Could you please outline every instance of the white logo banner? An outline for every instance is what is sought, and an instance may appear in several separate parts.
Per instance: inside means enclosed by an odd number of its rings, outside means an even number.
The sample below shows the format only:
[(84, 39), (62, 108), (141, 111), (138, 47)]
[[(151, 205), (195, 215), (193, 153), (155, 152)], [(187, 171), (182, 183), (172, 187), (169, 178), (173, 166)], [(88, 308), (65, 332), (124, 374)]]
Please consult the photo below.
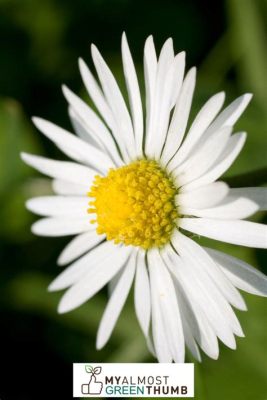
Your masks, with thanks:
[(104, 363), (100, 364), (90, 363), (75, 363), (73, 366), (73, 397), (81, 398), (84, 397), (148, 397), (173, 397), (177, 398), (188, 397), (194, 397), (194, 364), (146, 363)]

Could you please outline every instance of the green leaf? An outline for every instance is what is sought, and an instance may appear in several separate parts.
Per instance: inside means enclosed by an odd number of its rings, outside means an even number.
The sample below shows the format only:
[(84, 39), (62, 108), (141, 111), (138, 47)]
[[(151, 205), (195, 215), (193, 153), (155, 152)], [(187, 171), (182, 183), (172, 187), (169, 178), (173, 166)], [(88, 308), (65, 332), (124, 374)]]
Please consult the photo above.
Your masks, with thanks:
[(94, 374), (97, 375), (101, 373), (102, 369), (102, 367), (98, 366), (99, 367), (95, 367), (93, 370)]
[(85, 369), (87, 373), (91, 373), (95, 370), (94, 369), (93, 367), (89, 365), (85, 365)]
[(20, 160), (20, 151), (37, 152), (41, 152), (37, 142), (38, 136), (34, 134), (33, 130), (30, 124), (26, 119), (20, 106), (16, 101), (10, 99), (0, 100), (0, 194), (2, 202), (0, 210), (0, 218), (1, 222), (0, 227), (1, 234), (14, 240), (22, 240), (30, 235), (28, 227), (29, 222), (32, 218), (31, 214), (26, 210), (24, 204), (27, 196), (26, 183), (27, 178), (34, 172)]
[(15, 101), (10, 99), (0, 100), (0, 194), (5, 194), (12, 187), (22, 182), (24, 178), (30, 175), (30, 168), (24, 164), (20, 158), (20, 151), (33, 152), (40, 152), (40, 148), (38, 145), (38, 136), (34, 134), (33, 130), (29, 121), (27, 121), (19, 104)]
[(228, 0), (227, 3), (231, 29), (231, 42), (233, 55), (240, 54), (241, 56), (239, 66), (240, 75), (245, 83), (247, 88), (253, 92), (261, 107), (266, 111), (267, 109), (267, 73), (266, 33), (265, 29), (266, 15), (265, 9), (261, 6), (261, 2), (257, 0)]

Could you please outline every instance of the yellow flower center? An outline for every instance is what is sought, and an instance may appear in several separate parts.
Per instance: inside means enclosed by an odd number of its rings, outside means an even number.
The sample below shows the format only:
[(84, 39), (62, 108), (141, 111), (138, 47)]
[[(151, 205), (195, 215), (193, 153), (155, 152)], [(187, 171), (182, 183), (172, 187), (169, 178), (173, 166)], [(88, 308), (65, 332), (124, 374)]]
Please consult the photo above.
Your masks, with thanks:
[(117, 169), (110, 169), (106, 177), (96, 176), (88, 196), (92, 198), (88, 212), (96, 214), (96, 220), (90, 221), (97, 224), (97, 234), (106, 234), (107, 240), (114, 240), (115, 243), (123, 243), (127, 245), (139, 246), (145, 249), (148, 249), (155, 246), (160, 247), (169, 242), (178, 215), (174, 200), (177, 191), (170, 177), (159, 165), (156, 161), (148, 160), (143, 159)]

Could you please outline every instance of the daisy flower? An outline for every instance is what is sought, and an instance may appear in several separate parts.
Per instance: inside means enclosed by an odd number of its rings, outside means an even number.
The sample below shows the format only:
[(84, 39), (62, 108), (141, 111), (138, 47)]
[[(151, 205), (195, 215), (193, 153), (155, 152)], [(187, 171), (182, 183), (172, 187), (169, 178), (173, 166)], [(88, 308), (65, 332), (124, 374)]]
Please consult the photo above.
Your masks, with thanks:
[(58, 308), (61, 314), (79, 307), (109, 283), (110, 296), (97, 333), (97, 349), (102, 348), (108, 341), (131, 288), (134, 284), (134, 301), (136, 314), (150, 350), (160, 362), (184, 362), (186, 345), (197, 360), (201, 360), (200, 349), (213, 359), (219, 357), (218, 339), (233, 350), (236, 346), (235, 337), (244, 335), (232, 307), (246, 311), (246, 305), (238, 289), (261, 296), (267, 296), (267, 277), (245, 262), (216, 250), (200, 246), (191, 238), (197, 235), (241, 246), (267, 248), (267, 230), (265, 225), (245, 220), (257, 211), (267, 207), (267, 194), (265, 188), (230, 189), (227, 184), (218, 180), (237, 158), (246, 140), (246, 132), (233, 133), (233, 126), (251, 100), (251, 94), (242, 95), (221, 111), (225, 96), (222, 91), (206, 101), (189, 128), (188, 121), (196, 81), (196, 68), (191, 68), (185, 75), (185, 53), (174, 54), (172, 39), (168, 39), (157, 56), (151, 35), (145, 42), (144, 52), (145, 103), (143, 107), (136, 71), (125, 34), (122, 35), (122, 62), (128, 97), (125, 99), (111, 71), (94, 45), (90, 48), (98, 79), (97, 81), (82, 59), (78, 61), (83, 81), (97, 111), (96, 112), (64, 85), (63, 90), (73, 128), (77, 136), (43, 119), (33, 118), (34, 125), (73, 161), (58, 161), (23, 153), (22, 158), (28, 164), (51, 178), (55, 195), (34, 198), (27, 201), (27, 209), (44, 217), (32, 225), (33, 233), (43, 236), (57, 236), (76, 235), (59, 255), (59, 265), (71, 264), (50, 284), (50, 291), (66, 289)]

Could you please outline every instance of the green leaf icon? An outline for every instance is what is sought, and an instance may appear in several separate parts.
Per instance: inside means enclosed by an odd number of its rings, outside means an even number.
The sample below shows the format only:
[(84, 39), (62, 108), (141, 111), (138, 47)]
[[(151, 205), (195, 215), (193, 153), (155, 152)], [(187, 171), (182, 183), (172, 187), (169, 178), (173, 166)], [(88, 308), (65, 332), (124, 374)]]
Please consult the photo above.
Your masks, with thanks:
[(93, 371), (93, 367), (89, 365), (85, 365), (85, 369), (87, 373), (92, 373)]
[(98, 366), (99, 367), (95, 367), (93, 372), (95, 372), (93, 373), (97, 375), (101, 373), (102, 368)]

